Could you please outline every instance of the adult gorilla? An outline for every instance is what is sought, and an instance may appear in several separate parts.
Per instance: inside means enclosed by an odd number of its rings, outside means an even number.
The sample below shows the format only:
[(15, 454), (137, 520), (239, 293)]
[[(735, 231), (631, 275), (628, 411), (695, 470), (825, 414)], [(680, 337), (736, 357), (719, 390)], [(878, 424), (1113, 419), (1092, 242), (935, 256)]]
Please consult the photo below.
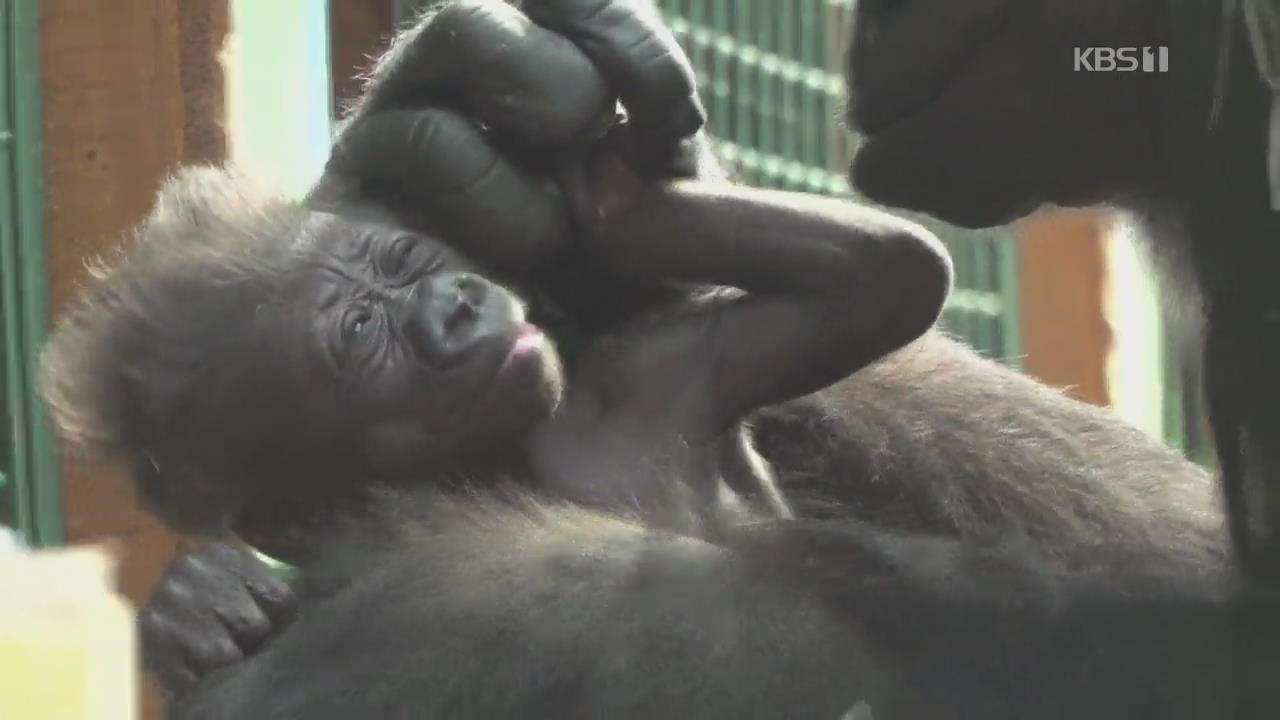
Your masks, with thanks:
[[(1065, 0), (862, 0), (849, 62), (852, 124), (868, 138), (854, 162), (852, 180), (868, 196), (889, 205), (917, 209), (966, 226), (1004, 223), (1047, 203), (1076, 206), (1109, 201), (1144, 217), (1164, 276), (1203, 312), (1206, 390), (1235, 539), (1256, 576), (1280, 583), (1280, 286), (1274, 275), (1280, 264), (1280, 216), (1272, 209), (1268, 180), (1268, 121), (1272, 92), (1259, 71), (1254, 50), (1277, 50), (1277, 7), (1269, 2), (1247, 3), (1259, 31), (1253, 45), (1238, 2)], [(1076, 48), (1168, 46), (1169, 73), (1077, 72)]]

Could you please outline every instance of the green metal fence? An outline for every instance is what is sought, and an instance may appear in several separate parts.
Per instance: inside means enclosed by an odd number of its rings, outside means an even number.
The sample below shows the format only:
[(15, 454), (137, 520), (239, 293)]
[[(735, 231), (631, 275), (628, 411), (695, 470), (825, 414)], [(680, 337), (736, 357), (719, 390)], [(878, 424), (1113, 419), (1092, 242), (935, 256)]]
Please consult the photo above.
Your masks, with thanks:
[(664, 0), (659, 3), (673, 31), (688, 52), (697, 73), (710, 118), (709, 130), (723, 159), (734, 167), (740, 180), (753, 184), (801, 191), (838, 194), (849, 192), (840, 161), (846, 150), (846, 140), (834, 120), (840, 113), (843, 82), (838, 65), (839, 53), (829, 28), (831, 5), (824, 0), (802, 0), (785, 4), (761, 0)]
[(4, 24), (0, 37), (0, 383), (0, 395), (5, 411), (0, 427), (0, 523), (18, 528), (30, 543), (45, 545), (62, 541), (60, 486), (49, 422), (36, 389), (36, 362), (48, 321), (48, 278), (43, 240), (43, 166), (41, 140), (42, 117), (36, 41), (38, 37), (37, 3), (32, 0), (0, 0), (0, 19)]
[(1162, 365), (1159, 369), (1162, 394), (1163, 435), (1168, 443), (1180, 449), (1186, 456), (1207, 467), (1215, 468), (1217, 464), (1208, 422), (1207, 412), (1202, 393), (1201, 361), (1198, 350), (1186, 347), (1173, 336), (1168, 322), (1160, 324)]

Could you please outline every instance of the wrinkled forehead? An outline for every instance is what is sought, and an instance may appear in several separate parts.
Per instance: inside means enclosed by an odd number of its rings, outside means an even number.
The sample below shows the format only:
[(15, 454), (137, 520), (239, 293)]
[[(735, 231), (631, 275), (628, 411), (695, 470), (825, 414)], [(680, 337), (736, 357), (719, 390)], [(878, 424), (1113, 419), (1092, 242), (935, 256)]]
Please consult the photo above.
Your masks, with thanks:
[(362, 215), (350, 216), (318, 211), (310, 214), (301, 225), (293, 243), (301, 249), (310, 249), (328, 253), (345, 260), (354, 260), (366, 257), (379, 244), (393, 242), (406, 238), (411, 239), (418, 246), (437, 252), (445, 252), (451, 255), (457, 254), (454, 250), (433, 236), (417, 232), (373, 215)]
[[(327, 296), (380, 286), (388, 280), (383, 272), (388, 264), (397, 265), (389, 256), (403, 254), (406, 243), (412, 247), (412, 260), (409, 264), (423, 272), (442, 270), (488, 275), (484, 269), (436, 237), (407, 228), (376, 216), (350, 216), (345, 213), (313, 212), (304, 220), (292, 241), (296, 256), (292, 281), (293, 292), (300, 292), (307, 298), (318, 292)], [(393, 279), (403, 283), (409, 275)]]
[(443, 243), (433, 238), (385, 220), (373, 217), (350, 217), (328, 213), (311, 213), (302, 224), (293, 240), (302, 249), (313, 249), (333, 252), (343, 258), (357, 258), (368, 253), (376, 242), (408, 237), (429, 247), (443, 247)]

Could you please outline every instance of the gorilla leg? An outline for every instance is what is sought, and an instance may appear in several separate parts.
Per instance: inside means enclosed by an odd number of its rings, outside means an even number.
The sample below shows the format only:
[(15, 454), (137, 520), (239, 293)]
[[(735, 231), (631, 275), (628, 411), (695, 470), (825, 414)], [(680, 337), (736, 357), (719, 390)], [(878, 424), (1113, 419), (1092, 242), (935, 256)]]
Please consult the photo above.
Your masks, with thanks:
[(364, 568), (347, 592), (305, 609), (294, 625), (259, 655), (210, 678), (175, 708), (174, 720), (211, 720), (217, 718), (583, 718), (836, 718), (858, 695), (850, 683), (859, 663), (847, 654), (854, 633), (806, 592), (752, 581), (751, 571), (723, 549), (698, 540), (648, 531), (638, 525), (573, 509), (526, 506), (521, 510), (464, 503), (434, 504), (415, 537), (391, 552), (369, 549), (358, 553)]
[(1203, 469), (1119, 419), (1114, 413), (1070, 399), (935, 332), (813, 396), (755, 413), (752, 422), (759, 450), (775, 467), (780, 484), (798, 515), (817, 518), (854, 518), (895, 532), (935, 534), (975, 542), (1030, 542), (1043, 553), (1083, 572), (1109, 576), (1122, 585), (1128, 572), (1157, 566), (1199, 580), (1213, 578), (1229, 584), (1234, 576), (1217, 486)]

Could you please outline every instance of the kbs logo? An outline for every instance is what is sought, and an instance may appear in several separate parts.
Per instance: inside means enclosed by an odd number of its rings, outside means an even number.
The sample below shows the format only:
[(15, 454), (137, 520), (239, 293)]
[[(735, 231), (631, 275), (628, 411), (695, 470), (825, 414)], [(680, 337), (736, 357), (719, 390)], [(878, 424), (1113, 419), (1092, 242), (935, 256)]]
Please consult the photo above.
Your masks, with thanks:
[(1079, 72), (1168, 72), (1169, 52), (1166, 46), (1132, 47), (1113, 48), (1109, 47), (1074, 47), (1074, 71)]

